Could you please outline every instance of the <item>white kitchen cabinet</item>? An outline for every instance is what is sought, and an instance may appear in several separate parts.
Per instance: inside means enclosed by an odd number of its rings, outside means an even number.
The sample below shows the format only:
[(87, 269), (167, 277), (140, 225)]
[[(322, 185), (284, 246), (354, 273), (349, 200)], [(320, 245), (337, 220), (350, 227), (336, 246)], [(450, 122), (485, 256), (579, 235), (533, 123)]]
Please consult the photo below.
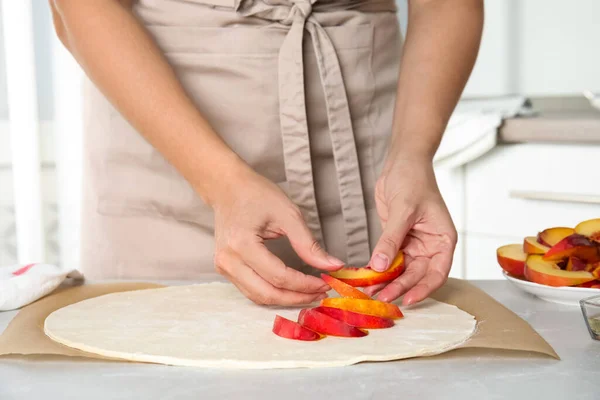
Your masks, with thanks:
[(437, 182), (453, 220), (458, 233), (458, 240), (450, 273), (451, 277), (464, 278), (464, 249), (465, 245), (464, 224), (465, 184), (464, 186), (465, 171), (462, 166), (457, 168), (439, 168), (435, 170)]
[(463, 232), (465, 228), (465, 217), (464, 213), (465, 197), (465, 171), (464, 167), (457, 167), (459, 168), (443, 169), (436, 169), (435, 172), (438, 186), (451, 215), (458, 232)]
[(465, 274), (464, 268), (465, 264), (465, 245), (466, 243), (464, 234), (459, 232), (458, 237), (458, 242), (455, 251), (452, 265), (449, 276), (455, 278), (464, 278)]
[(466, 166), (465, 187), (466, 209), (465, 213), (466, 231), (470, 234), (480, 233), (491, 235), (518, 236), (533, 235), (545, 228), (555, 226), (573, 226), (583, 220), (600, 216), (600, 169), (597, 162), (600, 157), (600, 145), (517, 144), (497, 146), (494, 150)]

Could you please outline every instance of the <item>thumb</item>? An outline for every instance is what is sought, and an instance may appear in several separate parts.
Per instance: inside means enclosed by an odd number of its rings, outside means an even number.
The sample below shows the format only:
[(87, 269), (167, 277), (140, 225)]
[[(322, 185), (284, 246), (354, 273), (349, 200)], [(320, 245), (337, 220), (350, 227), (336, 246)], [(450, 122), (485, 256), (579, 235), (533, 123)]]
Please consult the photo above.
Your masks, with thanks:
[(371, 268), (376, 271), (382, 272), (388, 269), (392, 260), (396, 257), (404, 240), (406, 235), (411, 228), (411, 224), (402, 216), (397, 213), (391, 212), (388, 220), (385, 225), (383, 232), (376, 245), (370, 263)]
[(302, 217), (297, 217), (286, 221), (287, 223), (284, 229), (291, 245), (294, 250), (302, 260), (313, 267), (324, 270), (332, 271), (340, 269), (344, 264), (344, 262), (328, 254), (314, 237)]

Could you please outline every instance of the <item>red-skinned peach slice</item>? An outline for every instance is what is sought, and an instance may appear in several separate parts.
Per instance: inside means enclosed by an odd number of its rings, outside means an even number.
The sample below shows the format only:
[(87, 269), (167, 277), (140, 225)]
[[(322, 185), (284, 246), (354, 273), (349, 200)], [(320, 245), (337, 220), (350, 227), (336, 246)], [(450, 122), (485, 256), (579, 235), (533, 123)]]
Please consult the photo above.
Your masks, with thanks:
[(358, 328), (369, 329), (377, 329), (388, 328), (394, 326), (394, 321), (390, 319), (358, 313), (341, 309), (321, 306), (314, 309), (331, 317)]
[(403, 314), (397, 305), (376, 300), (351, 299), (349, 298), (326, 298), (321, 301), (321, 306), (335, 308), (350, 311), (357, 313), (392, 319), (402, 318)]
[[(580, 259), (575, 256), (570, 256), (572, 257), (569, 257), (567, 265), (565, 269), (568, 271), (585, 271), (588, 264), (584, 261)], [(590, 272), (592, 271), (587, 271)]]
[(552, 228), (546, 229), (539, 233), (537, 237), (538, 242), (547, 246), (552, 247), (566, 237), (571, 235), (575, 233), (574, 229), (565, 227), (556, 227)]
[(338, 279), (331, 276), (325, 274), (321, 274), (321, 278), (334, 290), (342, 297), (351, 298), (371, 300), (371, 297), (361, 291), (350, 285)]
[(525, 262), (528, 255), (523, 250), (522, 246), (518, 244), (510, 244), (508, 245), (502, 246), (497, 249), (497, 260), (502, 269), (512, 275), (519, 277), (524, 275)]
[(346, 337), (362, 337), (367, 335), (367, 332), (350, 325), (342, 321), (320, 312), (313, 308), (314, 309), (305, 309), (300, 312), (298, 319), (299, 324), (318, 333), (326, 335)]
[(546, 246), (538, 241), (536, 237), (530, 236), (524, 239), (523, 247), (523, 251), (528, 254), (545, 254), (551, 247)]
[(322, 336), (318, 333), (311, 330), (305, 327), (294, 321), (285, 318), (278, 315), (276, 315), (274, 322), (272, 331), (277, 335), (284, 338), (296, 340), (307, 341), (312, 341), (319, 340)]
[(576, 285), (577, 287), (592, 288), (600, 289), (600, 280), (596, 280), (588, 282), (578, 285)]
[(600, 246), (585, 236), (578, 234), (573, 234), (564, 238), (553, 246), (543, 256), (544, 260), (549, 261), (556, 261), (564, 259), (571, 256), (575, 256), (580, 259), (587, 262), (593, 262), (600, 261)]
[(575, 232), (579, 234), (583, 235), (597, 242), (600, 242), (600, 218), (592, 219), (585, 221), (579, 223), (575, 228)]
[(365, 287), (390, 281), (400, 276), (404, 269), (404, 256), (402, 251), (400, 251), (386, 271), (382, 272), (378, 272), (368, 267), (347, 267), (330, 273), (330, 275), (354, 287)]
[(593, 265), (593, 268), (591, 272), (593, 276), (597, 279), (600, 279), (600, 263), (595, 263), (591, 265)]
[(541, 255), (531, 255), (527, 258), (525, 270), (525, 276), (527, 280), (540, 284), (551, 286), (573, 286), (594, 280), (595, 278), (590, 272), (584, 271), (571, 271), (561, 270), (554, 262), (544, 260)]

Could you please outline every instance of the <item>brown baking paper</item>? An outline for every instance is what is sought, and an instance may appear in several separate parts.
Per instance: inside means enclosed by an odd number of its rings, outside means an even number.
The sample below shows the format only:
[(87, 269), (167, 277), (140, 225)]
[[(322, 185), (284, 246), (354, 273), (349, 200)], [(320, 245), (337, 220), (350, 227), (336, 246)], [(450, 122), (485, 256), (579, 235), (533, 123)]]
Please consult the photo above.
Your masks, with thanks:
[[(455, 305), (474, 316), (477, 321), (477, 331), (470, 339), (457, 349), (434, 357), (449, 358), (468, 356), (476, 356), (501, 351), (506, 355), (514, 355), (515, 351), (523, 355), (531, 355), (531, 352), (545, 355), (559, 359), (555, 351), (529, 324), (479, 289), (465, 281), (452, 278), (432, 296), (436, 300)], [(0, 355), (53, 355), (83, 357), (101, 359), (108, 358), (67, 347), (51, 340), (44, 333), (43, 329), (45, 318), (54, 311), (65, 306), (87, 299), (110, 293), (161, 287), (162, 285), (147, 283), (104, 283), (69, 288), (58, 291), (23, 308), (10, 323), (0, 338)]]

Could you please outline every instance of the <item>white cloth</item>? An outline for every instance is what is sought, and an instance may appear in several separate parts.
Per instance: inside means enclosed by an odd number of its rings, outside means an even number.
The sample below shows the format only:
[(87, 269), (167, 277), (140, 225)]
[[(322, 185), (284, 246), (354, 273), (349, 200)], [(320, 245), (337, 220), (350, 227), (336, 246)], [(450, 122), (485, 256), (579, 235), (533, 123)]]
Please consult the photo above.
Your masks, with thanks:
[(504, 119), (524, 115), (528, 115), (532, 112), (526, 98), (517, 96), (499, 98), (483, 99), (464, 99), (459, 102), (449, 121), (434, 159), (435, 168), (456, 168), (475, 160), (495, 147), (497, 143), (497, 132)]
[(17, 309), (33, 302), (55, 290), (66, 278), (83, 279), (83, 275), (74, 269), (62, 268), (55, 265), (38, 263), (26, 265), (16, 265), (0, 267), (0, 311), (5, 311)]

